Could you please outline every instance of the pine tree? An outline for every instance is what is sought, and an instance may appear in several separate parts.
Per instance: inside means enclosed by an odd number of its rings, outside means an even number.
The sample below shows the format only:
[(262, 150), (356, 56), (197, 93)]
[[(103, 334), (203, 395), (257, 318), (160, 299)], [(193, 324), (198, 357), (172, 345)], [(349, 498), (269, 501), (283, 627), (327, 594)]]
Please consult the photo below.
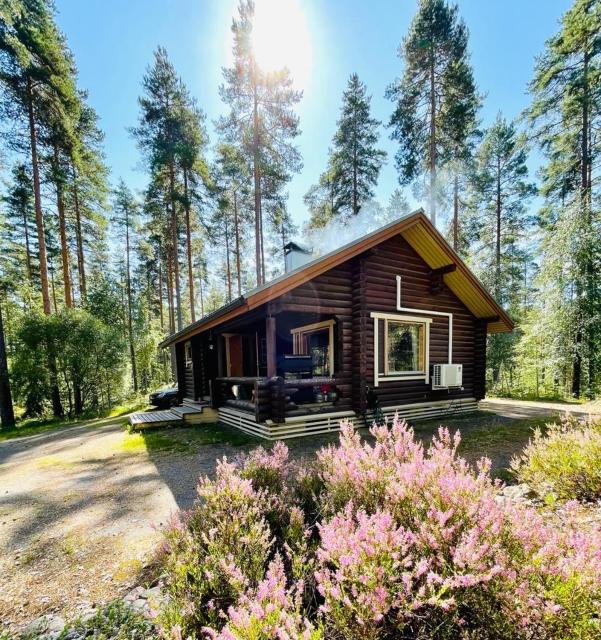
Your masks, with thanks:
[(192, 322), (196, 320), (195, 307), (194, 276), (192, 246), (192, 232), (194, 226), (192, 200), (192, 195), (196, 194), (195, 201), (201, 200), (199, 192), (204, 187), (209, 186), (209, 169), (203, 154), (208, 142), (208, 137), (204, 123), (205, 116), (182, 85), (179, 117), (181, 121), (181, 142), (178, 154), (178, 158), (183, 178), (183, 205), (185, 216), (187, 271), (190, 313)]
[(242, 295), (243, 249), (246, 242), (246, 227), (250, 220), (249, 214), (251, 210), (250, 198), (252, 191), (251, 183), (252, 171), (247, 162), (245, 157), (236, 146), (229, 144), (220, 144), (217, 150), (216, 167), (216, 180), (217, 186), (220, 191), (224, 208), (220, 210), (221, 214), (230, 216), (233, 236), (236, 278), (238, 296)]
[[(86, 103), (87, 95), (80, 91), (79, 98), (80, 102), (79, 117), (75, 127), (75, 144), (70, 153), (68, 173), (69, 188), (66, 194), (67, 206), (71, 213), (75, 237), (80, 304), (85, 304), (87, 296), (87, 284), (88, 270), (86, 264), (89, 260), (93, 269), (103, 262), (103, 255), (106, 251), (105, 233), (107, 224), (106, 214), (108, 190), (108, 172), (102, 151), (103, 135), (98, 126), (98, 117), (94, 109)], [(85, 256), (90, 253), (90, 258)]]
[(367, 94), (365, 84), (360, 81), (357, 74), (353, 73), (350, 77), (346, 89), (343, 94), (341, 113), (333, 140), (333, 149), (330, 164), (334, 175), (335, 212), (347, 216), (358, 214), (362, 203), (373, 196), (379, 173), (386, 156), (385, 152), (376, 148), (378, 137), (377, 129), (381, 123), (370, 115), (370, 98)]
[(4, 328), (2, 316), (2, 310), (0, 306), (0, 427), (3, 429), (9, 429), (15, 427), (15, 420), (8, 368), (8, 361), (5, 340)]
[(457, 6), (448, 4), (445, 0), (420, 0), (419, 6), (410, 28), (399, 49), (399, 55), (405, 63), (403, 76), (390, 85), (385, 95), (396, 104), (389, 123), (392, 139), (398, 141), (399, 147), (395, 157), (400, 184), (408, 184), (424, 173), (429, 175), (429, 195), (431, 220), (436, 224), (437, 178), (438, 170), (460, 153), (463, 142), (472, 132), (479, 102), (468, 54), (468, 31), (463, 21), (459, 19)]
[[(474, 268), (482, 280), (493, 293), (499, 303), (510, 311), (514, 317), (518, 316), (522, 303), (524, 272), (529, 256), (525, 246), (534, 221), (527, 214), (528, 201), (536, 192), (535, 186), (528, 181), (527, 154), (528, 148), (525, 134), (518, 134), (514, 123), (508, 122), (499, 114), (491, 127), (486, 132), (476, 153), (471, 198), (471, 210), (470, 228), (473, 244), (471, 252)], [(501, 369), (503, 365), (511, 371), (513, 351), (517, 334), (499, 334), (491, 337), (489, 341), (488, 360), (493, 373), (493, 383), (498, 383)]]
[(38, 268), (36, 256), (37, 249), (33, 195), (33, 184), (29, 169), (24, 163), (16, 163), (12, 169), (12, 180), (4, 200), (8, 225), (7, 230), (7, 236), (4, 241), (7, 254), (12, 254), (14, 261), (14, 274), (23, 274), (18, 276), (20, 281), (25, 278), (30, 287), (38, 276)]
[(301, 166), (300, 154), (291, 141), (299, 134), (298, 119), (293, 110), (295, 104), (299, 102), (302, 93), (293, 89), (288, 69), (268, 73), (260, 69), (254, 58), (252, 46), (252, 33), (254, 13), (254, 3), (250, 0), (241, 0), (238, 6), (238, 15), (232, 22), (234, 63), (232, 68), (223, 70), (224, 82), (220, 88), (220, 95), (230, 109), (229, 116), (220, 118), (219, 125), (225, 141), (236, 145), (247, 158), (253, 172), (254, 212), (255, 222), (255, 256), (257, 284), (263, 284), (265, 275), (264, 260), (262, 205), (264, 201), (265, 177), (269, 172), (276, 172), (283, 178), (278, 187), (289, 179), (290, 174), (300, 170)]
[(4, 3), (0, 11), (0, 82), (4, 91), (4, 115), (14, 120), (25, 121), (28, 127), (34, 194), (41, 288), (44, 312), (51, 314), (50, 295), (41, 194), (39, 147), (39, 130), (47, 125), (50, 117), (62, 119), (69, 107), (73, 87), (72, 82), (73, 72), (72, 63), (63, 38), (54, 22), (51, 4), (46, 0), (15, 0), (10, 3)]
[[(310, 214), (310, 219), (307, 227), (313, 229), (317, 229), (325, 227), (333, 219), (336, 214), (336, 207), (334, 171), (330, 164), (325, 172), (321, 174), (317, 184), (311, 186), (304, 196), (304, 202)], [(331, 149), (329, 155), (331, 159)]]
[(139, 206), (132, 193), (122, 179), (114, 192), (113, 205), (113, 215), (111, 219), (117, 230), (119, 237), (124, 241), (125, 257), (125, 281), (127, 324), (129, 346), (133, 385), (134, 392), (138, 392), (138, 382), (135, 351), (133, 323), (133, 306), (132, 275), (131, 258), (133, 251), (132, 246), (135, 242), (135, 234), (138, 221), (138, 212)]
[(177, 320), (177, 330), (183, 328), (180, 270), (180, 241), (181, 219), (177, 205), (179, 198), (177, 183), (177, 170), (178, 154), (184, 141), (184, 123), (182, 119), (182, 106), (185, 101), (185, 89), (178, 77), (165, 49), (159, 47), (155, 52), (153, 65), (148, 70), (143, 80), (144, 95), (139, 98), (141, 112), (138, 126), (133, 132), (142, 150), (146, 155), (145, 159), (152, 171), (165, 170), (167, 177), (168, 201), (170, 209), (170, 268), (169, 277), (173, 279), (175, 297), (174, 306), (174, 313)]
[(529, 86), (534, 100), (528, 114), (536, 137), (546, 157), (541, 191), (546, 200), (542, 213), (543, 232), (542, 281), (546, 284), (540, 295), (549, 295), (549, 286), (562, 293), (555, 308), (558, 316), (570, 318), (559, 326), (567, 328), (562, 341), (570, 345), (571, 391), (574, 396), (580, 396), (586, 383), (586, 395), (592, 395), (599, 379), (601, 336), (600, 248), (601, 218), (598, 203), (598, 173), (600, 148), (596, 134), (601, 124), (601, 4), (595, 0), (577, 0), (562, 18), (560, 31), (548, 41), (543, 55), (538, 59), (533, 80)]

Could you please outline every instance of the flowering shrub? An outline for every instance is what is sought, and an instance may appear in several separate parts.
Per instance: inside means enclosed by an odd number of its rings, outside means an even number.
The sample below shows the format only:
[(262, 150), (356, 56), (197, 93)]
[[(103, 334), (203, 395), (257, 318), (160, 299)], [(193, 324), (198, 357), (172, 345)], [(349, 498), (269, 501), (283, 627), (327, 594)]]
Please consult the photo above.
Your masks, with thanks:
[(173, 631), (173, 637), (192, 635), (208, 624), (220, 624), (225, 613), (249, 589), (255, 588), (263, 578), (273, 543), (269, 527), (264, 517), (268, 499), (265, 493), (253, 489), (251, 481), (240, 477), (234, 466), (224, 460), (218, 463), (215, 480), (201, 479), (197, 490), (201, 499), (195, 508), (176, 519), (166, 531), (163, 546), (163, 564), (166, 576), (164, 587), (170, 598), (170, 603), (163, 613), (161, 623), (164, 628)]
[(512, 461), (512, 469), (520, 481), (526, 483), (543, 498), (550, 496), (562, 500), (574, 499), (584, 501), (601, 499), (601, 422), (581, 424), (573, 419), (566, 419), (560, 424), (548, 425), (546, 435), (537, 429), (532, 440), (526, 448), (521, 456)]
[(598, 531), (585, 533), (569, 527), (553, 529), (536, 511), (498, 498), (498, 484), (490, 479), (488, 461), (482, 460), (474, 470), (456, 454), (459, 438), (442, 429), (427, 449), (417, 441), (407, 424), (395, 418), (391, 426), (373, 426), (374, 444), (363, 442), (349, 423), (342, 426), (339, 445), (320, 450), (314, 470), (291, 463), (285, 445), (277, 443), (270, 452), (260, 448), (233, 464), (219, 463), (216, 481), (202, 480), (200, 487), (202, 501), (167, 533), (166, 572), (172, 601), (161, 621), (164, 637), (232, 639), (400, 639), (571, 639), (601, 636), (601, 536)]
[(319, 630), (315, 629), (311, 622), (302, 616), (299, 611), (302, 600), (292, 592), (286, 589), (286, 578), (282, 561), (277, 555), (268, 568), (265, 580), (260, 583), (255, 591), (242, 597), (238, 606), (230, 608), (226, 626), (219, 634), (211, 629), (204, 630), (211, 639), (218, 640), (319, 640), (322, 636)]

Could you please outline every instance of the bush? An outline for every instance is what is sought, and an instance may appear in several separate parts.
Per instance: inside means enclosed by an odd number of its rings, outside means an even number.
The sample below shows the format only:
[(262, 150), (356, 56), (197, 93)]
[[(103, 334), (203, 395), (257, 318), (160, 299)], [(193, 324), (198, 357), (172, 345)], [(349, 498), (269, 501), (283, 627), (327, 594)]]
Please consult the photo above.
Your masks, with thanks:
[(92, 638), (96, 640), (149, 640), (159, 637), (152, 622), (144, 617), (141, 613), (135, 611), (118, 599), (101, 608), (92, 618), (84, 622), (77, 622), (73, 625), (68, 627), (59, 636), (57, 640), (67, 639), (77, 634), (76, 637)]
[(204, 478), (200, 485), (201, 501), (167, 532), (164, 562), (166, 586), (172, 601), (159, 623), (166, 638), (202, 638), (204, 633), (217, 640), (289, 638), (349, 640), (402, 639), (585, 639), (600, 634), (601, 574), (601, 540), (599, 534), (552, 528), (534, 510), (497, 499), (498, 483), (491, 481), (487, 460), (473, 469), (456, 454), (459, 438), (442, 429), (426, 450), (405, 423), (395, 419), (391, 428), (373, 426), (374, 444), (363, 443), (350, 424), (343, 424), (339, 445), (320, 450), (314, 469), (290, 463), (285, 445), (279, 443), (270, 452), (261, 448), (234, 463), (220, 462), (214, 482)]
[(43, 415), (50, 408), (53, 386), (57, 389), (62, 404), (67, 410), (69, 415), (78, 415), (88, 408), (108, 407), (121, 394), (124, 374), (123, 339), (118, 328), (108, 326), (84, 309), (66, 309), (49, 317), (34, 312), (23, 316), (16, 331), (16, 347), (11, 369), (16, 400), (26, 408), (26, 417)]
[(512, 461), (511, 468), (520, 482), (526, 483), (543, 499), (591, 501), (601, 499), (601, 422), (581, 424), (574, 419), (566, 419), (560, 424), (548, 425), (544, 436), (540, 429), (536, 430), (533, 438), (522, 454)]

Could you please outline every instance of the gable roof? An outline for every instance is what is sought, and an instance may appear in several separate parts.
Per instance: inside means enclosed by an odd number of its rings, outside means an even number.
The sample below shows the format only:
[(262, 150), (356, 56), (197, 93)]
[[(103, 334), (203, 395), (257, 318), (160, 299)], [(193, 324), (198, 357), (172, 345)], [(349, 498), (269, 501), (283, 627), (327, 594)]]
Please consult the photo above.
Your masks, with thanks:
[(304, 264), (300, 267), (253, 289), (212, 313), (187, 326), (165, 339), (159, 346), (165, 347), (218, 325), (270, 301), (322, 274), (336, 266), (393, 237), (400, 234), (432, 270), (452, 265), (456, 268), (442, 276), (445, 283), (475, 317), (488, 320), (488, 333), (511, 331), (514, 325), (511, 319), (432, 224), (421, 208), (380, 228), (333, 251)]

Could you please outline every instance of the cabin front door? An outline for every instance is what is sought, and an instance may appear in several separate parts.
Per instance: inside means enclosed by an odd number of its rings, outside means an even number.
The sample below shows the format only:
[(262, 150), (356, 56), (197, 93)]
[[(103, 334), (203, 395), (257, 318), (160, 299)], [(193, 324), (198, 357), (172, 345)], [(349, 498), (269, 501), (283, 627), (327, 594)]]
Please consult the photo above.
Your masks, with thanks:
[(243, 376), (243, 352), (242, 335), (229, 335), (227, 338), (227, 348), (226, 352), (227, 358), (227, 377), (239, 377)]

